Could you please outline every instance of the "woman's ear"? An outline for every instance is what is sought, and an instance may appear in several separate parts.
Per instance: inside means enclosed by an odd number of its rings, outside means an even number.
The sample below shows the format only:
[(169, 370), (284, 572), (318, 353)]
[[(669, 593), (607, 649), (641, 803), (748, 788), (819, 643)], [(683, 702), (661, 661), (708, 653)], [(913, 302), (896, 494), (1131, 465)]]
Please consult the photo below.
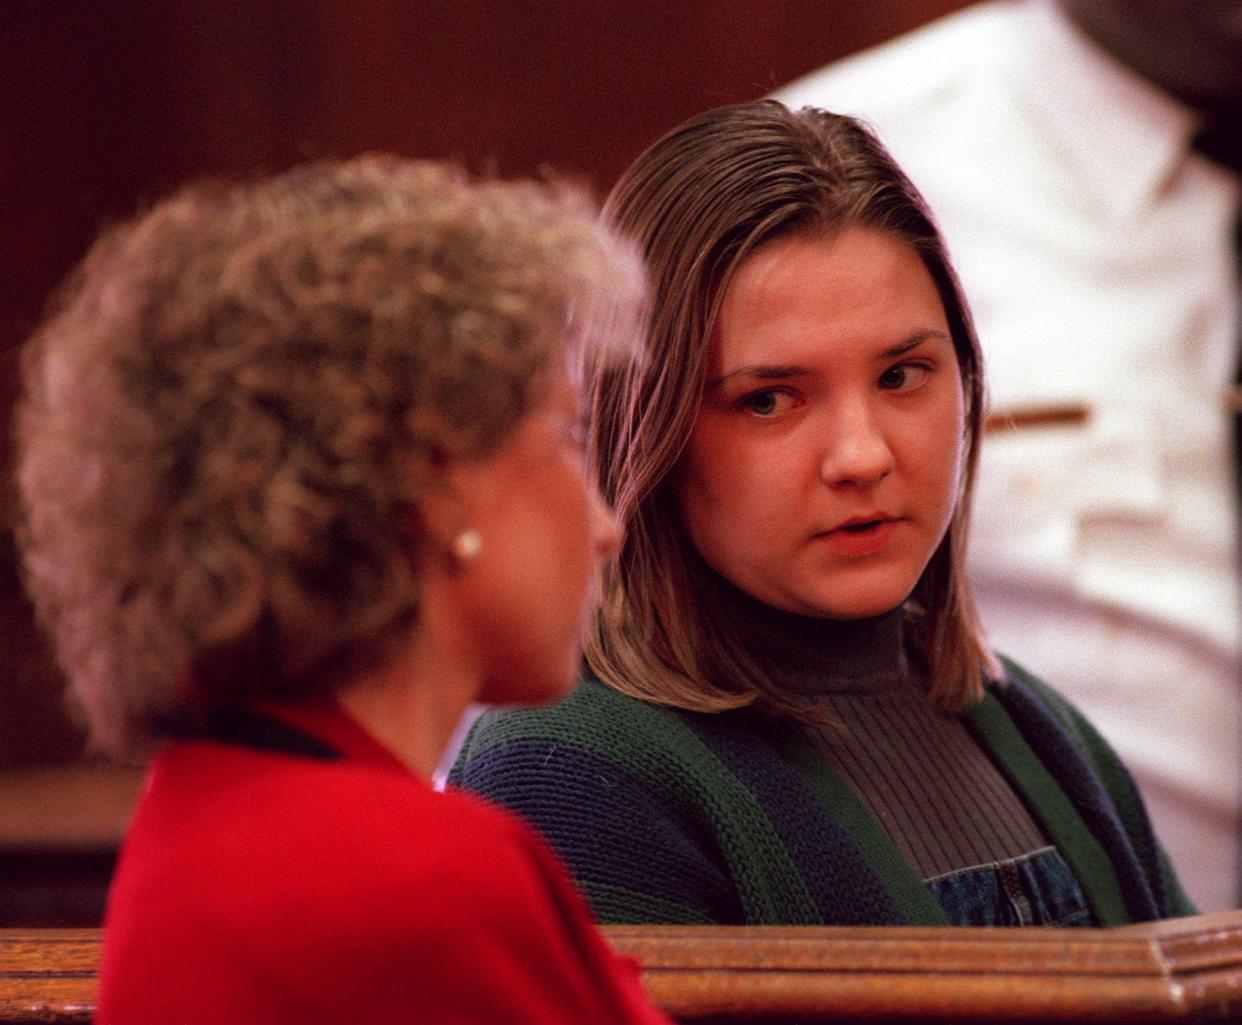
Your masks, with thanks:
[(474, 523), (487, 485), (487, 476), (482, 465), (474, 460), (446, 459), (424, 484), (417, 509), (410, 514), (416, 519), (412, 525), (431, 554), (460, 569), (474, 560), (482, 550), (484, 539)]

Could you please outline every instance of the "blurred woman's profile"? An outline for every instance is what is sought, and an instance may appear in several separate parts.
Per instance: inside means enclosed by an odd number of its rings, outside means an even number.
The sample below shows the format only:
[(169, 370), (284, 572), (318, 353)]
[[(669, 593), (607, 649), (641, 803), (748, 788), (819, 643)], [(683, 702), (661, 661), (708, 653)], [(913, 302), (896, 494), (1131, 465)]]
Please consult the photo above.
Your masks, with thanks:
[(427, 781), (462, 710), (473, 700), (526, 704), (556, 699), (575, 681), (597, 563), (617, 546), (616, 526), (586, 473), (578, 405), (567, 369), (586, 352), (608, 363), (638, 331), (645, 289), (638, 255), (600, 224), (587, 200), (564, 186), (473, 181), (449, 166), (375, 157), (306, 166), (253, 185), (195, 185), (101, 236), (23, 352), (25, 395), (19, 410), (20, 540), (28, 585), (98, 747), (121, 759), (151, 758), (148, 779), (123, 847), (107, 908), (98, 1022), (662, 1022), (646, 1001), (633, 970), (610, 953), (550, 851), (514, 817), (468, 795), (435, 793)]

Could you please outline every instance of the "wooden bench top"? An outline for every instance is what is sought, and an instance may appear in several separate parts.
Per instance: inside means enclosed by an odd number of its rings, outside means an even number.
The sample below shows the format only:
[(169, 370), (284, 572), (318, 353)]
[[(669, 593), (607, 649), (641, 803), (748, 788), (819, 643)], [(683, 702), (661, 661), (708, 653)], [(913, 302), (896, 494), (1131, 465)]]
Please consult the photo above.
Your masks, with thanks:
[(1111, 929), (1075, 929), (670, 927), (611, 927), (605, 930), (615, 948), (640, 960), (649, 994), (672, 1015), (689, 1021), (717, 1015), (721, 1021), (754, 1021), (772, 1017), (803, 1022), (874, 1021), (1010, 1023), (1027, 1022), (1125, 1022), (1242, 1021), (1242, 911)]
[[(806, 1022), (1242, 1022), (1242, 911), (1106, 930), (1054, 929), (870, 928), (614, 926), (604, 929), (616, 949), (638, 959), (651, 997), (679, 1020), (725, 1022), (791, 1021)], [(0, 1023), (86, 1023), (91, 1020), (100, 940), (99, 930), (0, 930)]]

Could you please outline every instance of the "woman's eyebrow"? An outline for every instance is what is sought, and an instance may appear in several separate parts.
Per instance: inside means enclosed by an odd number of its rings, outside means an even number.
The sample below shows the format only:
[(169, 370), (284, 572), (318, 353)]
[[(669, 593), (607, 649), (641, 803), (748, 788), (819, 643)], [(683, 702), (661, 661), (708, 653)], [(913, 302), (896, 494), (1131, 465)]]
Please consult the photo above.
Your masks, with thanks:
[(810, 368), (798, 365), (764, 364), (747, 364), (733, 370), (709, 381), (709, 385), (714, 388), (735, 377), (749, 377), (761, 380), (780, 380), (807, 376), (812, 373)]
[(951, 343), (951, 336), (945, 332), (935, 329), (928, 329), (917, 333), (878, 354), (877, 359), (883, 360), (895, 358), (903, 355), (929, 340), (942, 340)]
[[(708, 381), (709, 386), (715, 388), (736, 377), (746, 377), (762, 380), (779, 380), (809, 376), (813, 371), (806, 366), (794, 364), (746, 364)], [(909, 352), (928, 341), (935, 340), (951, 341), (951, 337), (948, 333), (935, 329), (927, 329), (916, 333), (877, 354), (876, 360), (885, 360), (897, 358)]]

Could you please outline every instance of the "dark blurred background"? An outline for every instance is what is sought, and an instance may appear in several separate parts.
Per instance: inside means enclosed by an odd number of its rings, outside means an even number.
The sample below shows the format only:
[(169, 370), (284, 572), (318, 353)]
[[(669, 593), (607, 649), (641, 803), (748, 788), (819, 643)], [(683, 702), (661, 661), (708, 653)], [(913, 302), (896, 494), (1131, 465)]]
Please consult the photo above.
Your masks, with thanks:
[[(303, 160), (383, 149), (407, 156), (456, 159), (475, 171), (520, 176), (549, 170), (585, 181), (601, 195), (637, 152), (673, 125), (700, 109), (753, 98), (830, 60), (872, 45), (966, 4), (964, 0), (300, 0), (0, 0), (0, 415), (7, 426), (16, 386), (16, 350), (39, 317), (49, 292), (83, 254), (98, 229), (194, 177), (278, 171)], [(98, 889), (88, 889), (75, 910), (47, 911), (49, 895), (67, 895), (74, 866), (52, 872), (57, 859), (90, 856), (103, 874), (137, 777), (82, 765), (83, 738), (61, 709), (61, 685), (20, 590), (10, 533), (11, 493), (6, 482), (0, 498), (0, 858), (0, 926), (33, 922), (76, 924), (93, 916)], [(0, 435), (0, 474), (10, 480), (11, 449), (7, 428)], [(3, 883), (29, 878), (21, 895), (5, 894)]]

